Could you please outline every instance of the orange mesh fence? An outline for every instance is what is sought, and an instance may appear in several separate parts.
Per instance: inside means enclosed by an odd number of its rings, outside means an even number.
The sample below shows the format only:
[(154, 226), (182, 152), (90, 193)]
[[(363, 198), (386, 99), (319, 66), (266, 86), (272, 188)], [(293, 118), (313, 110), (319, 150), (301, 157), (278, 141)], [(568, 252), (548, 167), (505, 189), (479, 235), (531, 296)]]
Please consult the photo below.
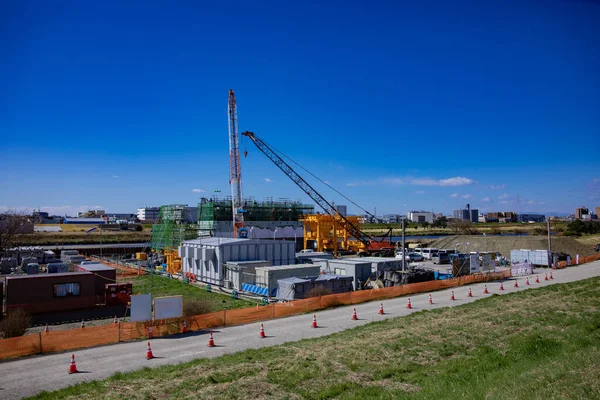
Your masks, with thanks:
[(53, 331), (42, 334), (42, 348), (43, 352), (54, 352), (114, 343), (119, 342), (119, 332), (118, 325), (103, 325), (105, 326), (89, 327), (71, 330)]
[(225, 326), (235, 325), (239, 325), (253, 322), (266, 320), (274, 318), (274, 308), (271, 306), (262, 306), (262, 307), (242, 309), (227, 310), (225, 314)]
[(28, 355), (37, 354), (42, 352), (40, 334), (32, 334), (34, 335), (29, 335), (5, 339), (0, 340), (0, 358), (8, 358)]
[[(357, 291), (311, 298), (284, 303), (279, 303), (261, 307), (220, 311), (186, 318), (188, 331), (204, 330), (229, 325), (237, 325), (300, 314), (336, 306), (354, 304), (443, 289), (478, 282), (511, 277), (510, 269), (499, 272), (469, 275), (457, 278), (416, 283), (377, 289)], [(182, 332), (184, 319), (157, 320), (152, 323), (133, 322), (51, 332), (39, 335), (35, 334), (14, 338), (0, 340), (0, 359), (46, 352), (61, 351), (138, 339), (147, 338), (149, 333), (149, 326), (152, 326), (152, 337), (166, 336)], [(600, 256), (591, 256), (584, 259), (588, 262), (597, 260)]]
[(207, 314), (193, 316), (189, 318), (188, 330), (203, 330), (210, 329), (226, 325), (225, 324), (225, 312), (220, 311)]
[(600, 259), (600, 255), (593, 255), (585, 257), (584, 262), (587, 263), (596, 261)]

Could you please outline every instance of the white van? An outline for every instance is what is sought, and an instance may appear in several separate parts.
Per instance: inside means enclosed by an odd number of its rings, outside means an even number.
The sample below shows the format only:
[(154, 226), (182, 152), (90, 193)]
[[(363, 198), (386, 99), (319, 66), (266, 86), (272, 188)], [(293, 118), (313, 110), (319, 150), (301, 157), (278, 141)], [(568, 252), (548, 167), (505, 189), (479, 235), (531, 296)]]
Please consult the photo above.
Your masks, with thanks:
[(421, 253), (425, 259), (430, 260), (431, 260), (433, 256), (437, 255), (439, 250), (438, 248), (423, 248)]

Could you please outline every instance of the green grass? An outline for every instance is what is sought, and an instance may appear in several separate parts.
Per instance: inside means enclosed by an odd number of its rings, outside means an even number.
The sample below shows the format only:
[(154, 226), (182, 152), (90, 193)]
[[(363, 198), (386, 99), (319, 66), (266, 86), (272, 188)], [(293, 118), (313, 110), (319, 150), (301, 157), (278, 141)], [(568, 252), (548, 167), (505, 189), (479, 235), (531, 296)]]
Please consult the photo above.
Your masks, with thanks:
[(261, 349), (249, 350), (212, 359), (200, 359), (174, 366), (167, 366), (154, 369), (146, 368), (130, 373), (119, 373), (105, 380), (81, 384), (51, 393), (41, 393), (36, 399), (93, 399), (100, 398), (123, 399), (187, 398), (266, 399), (594, 399), (600, 398), (600, 277), (575, 283), (558, 285), (502, 296), (495, 295), (480, 301), (458, 307), (419, 312), (408, 316), (370, 324), (325, 337)]
[(229, 309), (250, 307), (256, 305), (256, 302), (251, 302), (241, 299), (233, 300), (231, 296), (214, 292), (209, 293), (204, 289), (186, 283), (177, 279), (164, 277), (159, 275), (143, 275), (135, 277), (126, 277), (121, 280), (133, 283), (133, 294), (150, 293), (151, 288), (154, 297), (167, 296), (182, 295), (184, 300), (189, 299), (201, 300), (206, 303), (210, 304), (212, 311), (220, 311), (225, 307)]

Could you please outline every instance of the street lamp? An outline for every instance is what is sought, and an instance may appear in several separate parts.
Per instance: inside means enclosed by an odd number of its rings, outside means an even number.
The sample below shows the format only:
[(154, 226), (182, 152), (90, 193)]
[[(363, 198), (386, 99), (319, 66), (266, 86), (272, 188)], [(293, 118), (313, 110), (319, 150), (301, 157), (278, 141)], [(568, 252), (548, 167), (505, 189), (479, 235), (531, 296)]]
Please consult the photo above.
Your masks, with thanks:
[(273, 240), (275, 240), (275, 236), (277, 231), (279, 230), (277, 229), (274, 230)]
[(455, 253), (457, 253), (458, 249), (457, 251), (458, 247), (463, 243), (456, 243), (455, 246)]
[(250, 227), (250, 237), (253, 238), (253, 231), (254, 227), (252, 227), (254, 226)]

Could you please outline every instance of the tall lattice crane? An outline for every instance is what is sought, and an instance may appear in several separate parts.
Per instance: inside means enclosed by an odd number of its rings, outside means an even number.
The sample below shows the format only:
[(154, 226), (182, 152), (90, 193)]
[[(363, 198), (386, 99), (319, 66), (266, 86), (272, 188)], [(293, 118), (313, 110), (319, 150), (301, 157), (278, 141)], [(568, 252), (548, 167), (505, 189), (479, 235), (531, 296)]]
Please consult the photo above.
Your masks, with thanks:
[(238, 237), (243, 238), (247, 237), (247, 231), (244, 227), (244, 222), (242, 200), (242, 183), (239, 144), (237, 109), (236, 101), (233, 90), (229, 90), (228, 109), (229, 131), (230, 165), (230, 182), (232, 194), (232, 203), (233, 233), (234, 237)]
[[(329, 215), (340, 217), (339, 223), (349, 234), (362, 243), (363, 248), (360, 254), (364, 255), (376, 253), (380, 254), (385, 253), (393, 253), (394, 247), (390, 238), (383, 239), (378, 241), (373, 237), (363, 232), (350, 221), (342, 214), (337, 211), (334, 206), (321, 195), (288, 164), (265, 142), (252, 132), (244, 131), (242, 135), (248, 137), (260, 151), (264, 153), (267, 157), (314, 201)], [(391, 238), (391, 228), (389, 234)]]

